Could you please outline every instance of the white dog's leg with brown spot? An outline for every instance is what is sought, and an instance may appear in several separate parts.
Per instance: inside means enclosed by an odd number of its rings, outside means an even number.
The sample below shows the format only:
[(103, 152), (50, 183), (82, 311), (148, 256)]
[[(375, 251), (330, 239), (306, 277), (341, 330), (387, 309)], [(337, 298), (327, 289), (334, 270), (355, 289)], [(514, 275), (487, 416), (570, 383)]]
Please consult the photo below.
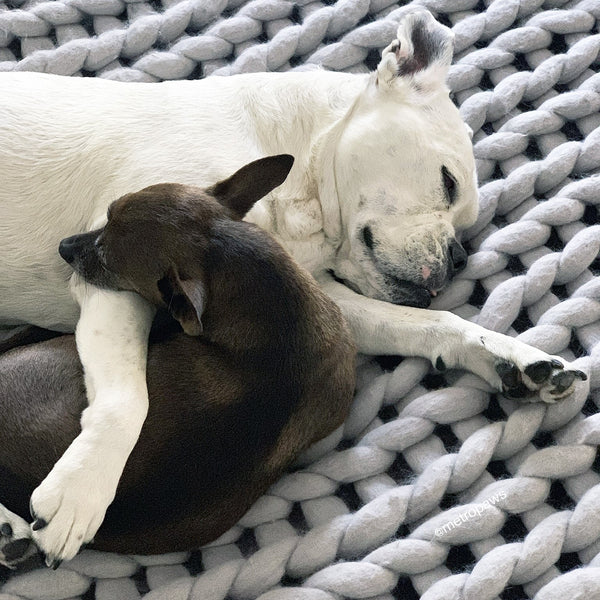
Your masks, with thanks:
[(89, 406), (84, 410), (81, 420), (82, 431), (55, 465), (49, 475), (31, 495), (31, 512), (35, 520), (32, 526), (34, 540), (46, 555), (46, 563), (55, 567), (60, 561), (73, 558), (83, 544), (91, 541), (103, 521), (106, 510), (112, 501), (125, 464), (137, 440), (148, 410), (148, 396), (146, 379), (147, 343), (155, 309), (135, 293), (104, 290), (74, 280), (73, 292), (81, 307), (81, 316), (76, 329), (77, 348), (83, 365)]

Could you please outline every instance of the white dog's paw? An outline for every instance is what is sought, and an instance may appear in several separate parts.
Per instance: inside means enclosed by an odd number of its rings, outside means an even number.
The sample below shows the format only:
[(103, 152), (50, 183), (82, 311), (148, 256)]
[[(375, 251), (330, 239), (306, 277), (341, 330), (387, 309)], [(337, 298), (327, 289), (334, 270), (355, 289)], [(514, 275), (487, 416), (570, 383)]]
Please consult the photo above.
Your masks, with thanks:
[(484, 334), (465, 335), (465, 344), (457, 353), (452, 351), (452, 356), (448, 356), (449, 364), (441, 354), (434, 363), (438, 370), (444, 370), (447, 364), (459, 365), (477, 374), (488, 382), (508, 398), (532, 401), (542, 400), (547, 403), (553, 403), (572, 394), (578, 382), (587, 380), (587, 376), (583, 371), (569, 367), (569, 363), (559, 357), (550, 355), (511, 337), (486, 330)]
[(81, 467), (72, 471), (56, 467), (32, 494), (30, 510), (34, 521), (31, 526), (33, 539), (45, 556), (47, 566), (57, 568), (63, 560), (70, 560), (76, 555), (82, 546), (92, 540), (103, 521), (105, 513), (113, 497), (102, 484), (104, 479), (92, 470)]
[(501, 359), (496, 362), (495, 369), (501, 381), (503, 395), (509, 398), (518, 399), (539, 399), (547, 403), (553, 403), (570, 395), (574, 390), (576, 383), (587, 379), (587, 375), (580, 370), (570, 369), (567, 363), (556, 357), (549, 357), (549, 359), (541, 360), (531, 363), (523, 368), (512, 362)]
[(0, 505), (0, 564), (13, 569), (23, 561), (37, 552), (37, 548), (31, 538), (31, 532), (29, 524), (19, 516)]

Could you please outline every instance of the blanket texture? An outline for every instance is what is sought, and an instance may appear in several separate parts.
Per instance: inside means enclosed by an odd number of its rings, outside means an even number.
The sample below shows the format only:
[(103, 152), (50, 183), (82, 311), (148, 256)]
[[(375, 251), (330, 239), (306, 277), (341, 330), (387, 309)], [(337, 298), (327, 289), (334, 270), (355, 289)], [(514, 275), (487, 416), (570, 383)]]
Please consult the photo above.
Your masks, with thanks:
[[(481, 191), (480, 217), (468, 233), (469, 266), (435, 304), (573, 361), (591, 376), (568, 400), (552, 405), (516, 403), (493, 392), (485, 382), (465, 373), (435, 374), (424, 359), (366, 359), (359, 368), (356, 401), (342, 433), (312, 448), (298, 468), (281, 479), (230, 532), (210, 546), (192, 552), (149, 557), (131, 557), (86, 551), (56, 571), (45, 569), (0, 574), (0, 599), (195, 600), (253, 599), (268, 600), (400, 599), (555, 600), (600, 598), (600, 413), (600, 224), (600, 149), (599, 0), (416, 0), (456, 32), (455, 60), (448, 79), (455, 99), (472, 130)], [(392, 40), (404, 3), (391, 0), (80, 0), (36, 1), (8, 0), (0, 5), (0, 70), (28, 70), (138, 81), (191, 78), (322, 65), (326, 69), (360, 72), (375, 68), (380, 50)]]

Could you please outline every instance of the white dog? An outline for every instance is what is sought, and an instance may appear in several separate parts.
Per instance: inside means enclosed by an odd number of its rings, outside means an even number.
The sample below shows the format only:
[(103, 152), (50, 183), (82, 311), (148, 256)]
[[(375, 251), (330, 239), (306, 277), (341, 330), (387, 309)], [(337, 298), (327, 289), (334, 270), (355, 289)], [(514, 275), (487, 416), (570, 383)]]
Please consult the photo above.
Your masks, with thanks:
[[(342, 308), (363, 353), (422, 356), (440, 367), (469, 369), (511, 396), (535, 394), (548, 403), (570, 394), (580, 372), (566, 370), (562, 361), (516, 340), (478, 327), (446, 312), (426, 310), (431, 297), (466, 263), (466, 254), (455, 237), (476, 220), (477, 192), (470, 136), (450, 98), (444, 80), (452, 55), (452, 33), (423, 11), (409, 13), (399, 25), (398, 37), (385, 51), (376, 72), (367, 76), (316, 71), (144, 84), (21, 73), (2, 74), (0, 89), (0, 321), (6, 324), (29, 323), (60, 330), (76, 330), (78, 348), (85, 371), (89, 406), (82, 416), (82, 432), (32, 496), (33, 537), (50, 561), (74, 557), (81, 545), (95, 537), (147, 412), (145, 369), (147, 337), (154, 312), (134, 293), (100, 290), (69, 279), (71, 271), (56, 252), (61, 238), (102, 225), (109, 204), (121, 195), (161, 181), (208, 186), (258, 157), (289, 152), (296, 160), (288, 180), (252, 210), (248, 218), (276, 235), (298, 262), (307, 267)], [(22, 532), (23, 523), (7, 513), (5, 517)]]

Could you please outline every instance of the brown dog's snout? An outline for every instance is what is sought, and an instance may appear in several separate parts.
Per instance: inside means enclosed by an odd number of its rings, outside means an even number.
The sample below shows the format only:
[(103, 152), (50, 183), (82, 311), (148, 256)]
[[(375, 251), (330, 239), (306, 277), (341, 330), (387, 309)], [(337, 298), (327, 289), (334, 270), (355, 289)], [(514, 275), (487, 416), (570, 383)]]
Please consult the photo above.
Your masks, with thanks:
[(77, 242), (76, 240), (78, 236), (72, 236), (62, 240), (59, 245), (59, 253), (62, 258), (69, 264), (73, 262), (75, 257), (75, 253), (77, 246)]
[(90, 232), (90, 233), (74, 235), (64, 239), (60, 242), (58, 251), (60, 255), (67, 263), (72, 264), (75, 260), (77, 256), (81, 253), (85, 246), (93, 242), (93, 238), (96, 234), (96, 232)]

